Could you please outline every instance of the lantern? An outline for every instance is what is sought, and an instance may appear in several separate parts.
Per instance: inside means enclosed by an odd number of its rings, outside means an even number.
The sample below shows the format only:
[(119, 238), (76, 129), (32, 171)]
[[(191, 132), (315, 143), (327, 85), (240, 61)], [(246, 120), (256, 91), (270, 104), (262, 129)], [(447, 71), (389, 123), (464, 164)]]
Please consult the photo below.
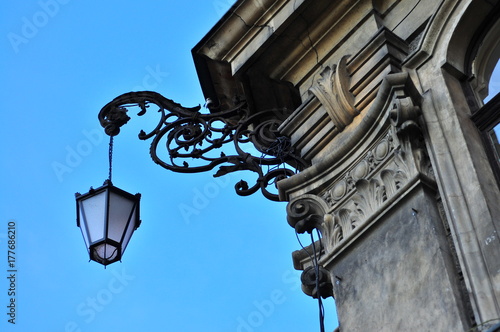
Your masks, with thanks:
[(85, 194), (76, 193), (77, 215), (77, 226), (81, 229), (87, 249), (91, 259), (105, 266), (120, 260), (134, 231), (138, 228), (141, 223), (139, 213), (140, 194), (133, 195), (112, 185), (111, 180), (106, 180), (103, 186), (96, 189), (91, 188), (89, 192)]

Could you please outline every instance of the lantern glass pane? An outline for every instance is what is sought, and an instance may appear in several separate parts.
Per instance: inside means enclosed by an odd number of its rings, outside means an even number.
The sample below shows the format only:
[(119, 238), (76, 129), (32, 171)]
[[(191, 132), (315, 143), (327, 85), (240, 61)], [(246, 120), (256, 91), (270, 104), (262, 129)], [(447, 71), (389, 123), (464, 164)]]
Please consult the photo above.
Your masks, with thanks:
[(122, 243), (122, 253), (124, 252), (133, 233), (135, 229), (137, 220), (135, 219), (138, 219), (136, 206), (134, 206), (134, 211), (133, 211), (129, 227), (127, 229), (125, 234), (124, 239)]
[(100, 240), (104, 238), (105, 223), (106, 203), (107, 190), (104, 191), (89, 197), (82, 200), (81, 203), (81, 209), (83, 212), (84, 217), (83, 220), (83, 226), (88, 230), (90, 237), (90, 243)]
[(129, 222), (131, 216), (135, 205), (135, 201), (125, 197), (113, 192), (110, 193), (109, 211), (108, 238), (117, 242), (121, 242), (123, 234), (126, 232), (126, 226), (134, 223), (133, 221)]
[(105, 264), (110, 263), (117, 258), (119, 251), (118, 253), (118, 248), (110, 244), (104, 243), (98, 245), (93, 248), (93, 252), (95, 255), (94, 259), (95, 258), (98, 262), (103, 263)]
[(83, 212), (82, 201), (78, 202), (79, 208), (79, 212), (80, 228), (82, 232), (87, 249), (89, 248), (90, 244), (90, 242), (88, 236), (87, 228), (86, 226), (85, 217)]

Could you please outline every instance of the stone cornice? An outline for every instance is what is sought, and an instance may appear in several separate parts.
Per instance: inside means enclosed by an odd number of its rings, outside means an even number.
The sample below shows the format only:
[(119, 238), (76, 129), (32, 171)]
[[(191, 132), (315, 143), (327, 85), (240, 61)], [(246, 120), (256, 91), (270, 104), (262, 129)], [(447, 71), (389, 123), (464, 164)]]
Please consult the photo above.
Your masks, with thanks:
[[(361, 27), (366, 27), (371, 31), (376, 31), (381, 25), (370, 1), (342, 1), (319, 2), (309, 7), (321, 7), (321, 14), (311, 9), (305, 9), (293, 23), (298, 26), (305, 25), (300, 29), (290, 31), (289, 42), (285, 45), (289, 50), (271, 70), (270, 76), (276, 79), (287, 81), (297, 86), (308, 85), (304, 82), (313, 77), (316, 72), (321, 70), (335, 51), (345, 46), (345, 42), (351, 38), (359, 40), (360, 46), (370, 39), (372, 35), (367, 35)], [(356, 48), (351, 49), (345, 49), (345, 52), (357, 52)], [(313, 20), (315, 24), (311, 24)]]
[(290, 17), (293, 13), (305, 0), (296, 0), (292, 1), (284, 0), (267, 0), (257, 1), (249, 0), (237, 2), (219, 22), (195, 48), (199, 54), (200, 53), (213, 60), (224, 61), (230, 63), (233, 75), (237, 73), (240, 68), (245, 65), (250, 58), (255, 56), (258, 51), (281, 27)]

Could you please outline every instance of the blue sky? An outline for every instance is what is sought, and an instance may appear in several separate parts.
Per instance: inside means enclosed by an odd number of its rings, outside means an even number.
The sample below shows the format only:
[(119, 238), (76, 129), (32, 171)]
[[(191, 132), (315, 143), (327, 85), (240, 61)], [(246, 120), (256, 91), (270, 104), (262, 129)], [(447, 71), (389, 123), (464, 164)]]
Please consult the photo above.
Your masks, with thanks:
[[(130, 192), (142, 194), (141, 218), (143, 223), (133, 236), (121, 263), (112, 264), (106, 269), (94, 262), (89, 262), (82, 236), (76, 225), (74, 192), (87, 192), (90, 186), (99, 187), (107, 176), (108, 141), (97, 121), (97, 112), (117, 95), (134, 90), (154, 90), (188, 107), (204, 103), (190, 51), (231, 5), (231, 0), (137, 1), (24, 0), (1, 2), (0, 7), (1, 60), (2, 83), (2, 162), (0, 166), (2, 177), (0, 210), (0, 330), (49, 332), (66, 331), (231, 331), (319, 331), (317, 302), (301, 292), (299, 282), (300, 272), (293, 270), (291, 252), (299, 247), (292, 228), (286, 223), (285, 204), (270, 202), (259, 194), (249, 197), (238, 197), (232, 186), (245, 174), (234, 174), (215, 180), (211, 173), (192, 175), (171, 173), (154, 164), (148, 156), (149, 143), (137, 139), (138, 130), (158, 120), (133, 118), (115, 140), (113, 181), (115, 185)], [(9, 222), (16, 224), (16, 325), (8, 323), (7, 227)], [(334, 303), (331, 298), (325, 301), (327, 332), (336, 326)], [(193, 214), (182, 213), (183, 207), (192, 207)], [(195, 203), (201, 194), (203, 204)]]

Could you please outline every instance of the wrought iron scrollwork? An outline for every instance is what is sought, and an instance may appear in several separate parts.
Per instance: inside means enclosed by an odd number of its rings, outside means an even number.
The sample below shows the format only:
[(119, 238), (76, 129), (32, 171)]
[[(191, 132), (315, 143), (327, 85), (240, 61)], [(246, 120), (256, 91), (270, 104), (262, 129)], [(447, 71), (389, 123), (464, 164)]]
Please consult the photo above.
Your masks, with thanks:
[[(154, 162), (169, 170), (184, 173), (193, 173), (209, 171), (219, 166), (213, 177), (222, 176), (236, 171), (249, 170), (257, 173), (257, 181), (252, 187), (242, 180), (235, 185), (236, 193), (242, 196), (251, 195), (260, 189), (265, 197), (274, 201), (280, 201), (278, 196), (266, 188), (277, 181), (291, 176), (309, 165), (295, 153), (289, 139), (279, 133), (278, 128), (282, 121), (277, 110), (264, 111), (252, 114), (244, 101), (232, 109), (222, 110), (210, 107), (208, 113), (202, 113), (200, 107), (187, 108), (155, 92), (143, 91), (141, 92), (130, 92), (119, 96), (102, 108), (99, 114), (99, 120), (107, 135), (114, 136), (120, 132), (120, 127), (130, 119), (127, 113), (130, 107), (139, 107), (138, 115), (143, 117), (154, 104), (158, 109), (160, 119), (157, 126), (149, 132), (141, 131), (138, 136), (142, 140), (152, 139), (150, 154)], [(159, 148), (163, 142), (168, 154), (167, 158), (160, 157)], [(231, 147), (231, 153), (217, 151), (223, 147)], [(244, 148), (250, 144), (250, 148)]]

